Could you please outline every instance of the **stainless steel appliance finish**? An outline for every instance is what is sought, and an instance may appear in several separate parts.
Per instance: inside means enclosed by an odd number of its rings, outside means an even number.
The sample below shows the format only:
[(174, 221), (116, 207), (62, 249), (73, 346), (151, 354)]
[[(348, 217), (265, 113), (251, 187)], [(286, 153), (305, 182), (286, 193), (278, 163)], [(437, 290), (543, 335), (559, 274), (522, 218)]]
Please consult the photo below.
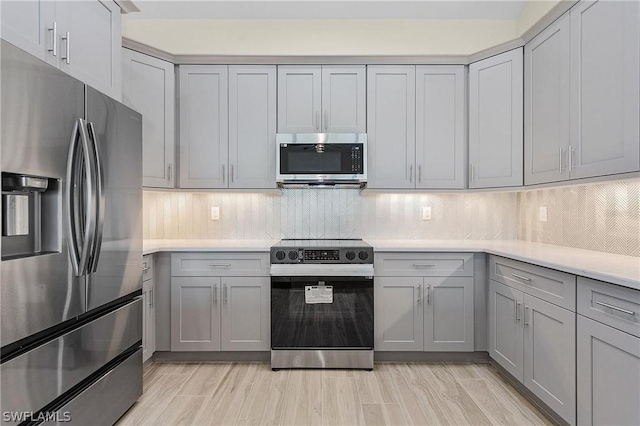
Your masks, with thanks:
[(306, 133), (302, 134), (276, 134), (276, 181), (280, 186), (297, 185), (314, 185), (325, 186), (334, 185), (363, 187), (367, 180), (367, 134), (317, 133)]
[[(53, 407), (68, 399), (77, 386), (88, 386), (129, 354), (141, 345), (141, 309), (137, 300), (142, 289), (141, 173), (142, 153), (141, 115), (6, 42), (1, 41), (1, 113), (3, 204), (10, 191), (28, 191), (39, 198), (35, 242), (30, 251), (18, 250), (5, 253), (5, 247), (18, 246), (14, 243), (28, 237), (2, 235), (2, 253), (0, 297), (2, 397), (3, 411), (37, 411)], [(104, 402), (110, 414), (92, 419), (93, 424), (109, 423), (113, 415), (119, 416), (141, 395), (129, 393), (128, 401), (119, 404)], [(118, 386), (112, 374), (111, 386)]]
[(373, 369), (373, 329), (374, 325), (373, 306), (373, 248), (361, 240), (284, 240), (271, 247), (271, 369), (290, 368), (350, 368)]
[(321, 368), (360, 369), (373, 369), (374, 365), (374, 352), (371, 350), (353, 350), (343, 349), (341, 350), (276, 350), (271, 352), (271, 369), (278, 369), (301, 368)]

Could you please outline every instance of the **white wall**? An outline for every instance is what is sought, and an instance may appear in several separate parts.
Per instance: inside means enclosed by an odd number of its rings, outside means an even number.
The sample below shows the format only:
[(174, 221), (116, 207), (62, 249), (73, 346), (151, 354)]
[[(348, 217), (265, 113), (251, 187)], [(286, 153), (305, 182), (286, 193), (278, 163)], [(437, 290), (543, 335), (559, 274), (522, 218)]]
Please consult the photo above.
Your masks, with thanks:
[(516, 38), (516, 22), (512, 20), (309, 20), (288, 19), (284, 20), (136, 20), (123, 18), (123, 36), (175, 54), (242, 55), (397, 55), (470, 54)]
[(521, 36), (545, 15), (559, 3), (563, 0), (528, 0), (524, 6), (516, 20), (516, 30), (517, 36)]

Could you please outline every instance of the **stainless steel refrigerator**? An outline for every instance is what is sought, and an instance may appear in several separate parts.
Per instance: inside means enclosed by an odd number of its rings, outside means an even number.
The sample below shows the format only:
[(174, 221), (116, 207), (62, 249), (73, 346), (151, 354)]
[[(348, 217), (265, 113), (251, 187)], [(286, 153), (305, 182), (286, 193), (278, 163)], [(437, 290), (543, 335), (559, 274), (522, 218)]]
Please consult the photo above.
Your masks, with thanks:
[(2, 423), (10, 424), (36, 422), (87, 425), (113, 424), (142, 394), (142, 362), (141, 349), (142, 327), (142, 246), (141, 115), (2, 40), (1, 51), (1, 123), (2, 229), (0, 274), (1, 358), (0, 370)]

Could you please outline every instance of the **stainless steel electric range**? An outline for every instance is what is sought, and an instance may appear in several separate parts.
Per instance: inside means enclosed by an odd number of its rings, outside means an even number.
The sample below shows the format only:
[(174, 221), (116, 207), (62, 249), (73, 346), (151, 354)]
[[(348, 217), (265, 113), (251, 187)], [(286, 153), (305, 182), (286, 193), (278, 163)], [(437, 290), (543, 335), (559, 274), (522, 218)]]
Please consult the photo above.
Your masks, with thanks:
[(284, 240), (271, 247), (271, 366), (273, 370), (289, 368), (344, 368), (373, 369), (373, 358), (374, 326), (373, 247), (361, 240), (342, 239), (338, 240)]

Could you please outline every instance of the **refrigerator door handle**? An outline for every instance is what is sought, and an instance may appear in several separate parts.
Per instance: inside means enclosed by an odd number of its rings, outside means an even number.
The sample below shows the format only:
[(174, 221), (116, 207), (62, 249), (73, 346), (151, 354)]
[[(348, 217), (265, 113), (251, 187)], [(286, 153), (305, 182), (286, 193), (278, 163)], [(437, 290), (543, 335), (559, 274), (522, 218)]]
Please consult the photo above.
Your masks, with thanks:
[(95, 160), (95, 178), (97, 191), (96, 200), (97, 201), (95, 231), (90, 263), (90, 268), (89, 272), (93, 273), (97, 272), (97, 268), (102, 244), (104, 225), (105, 196), (104, 185), (104, 170), (99, 151), (97, 135), (93, 123), (88, 122), (87, 125), (89, 137), (93, 145), (93, 152)]
[(75, 276), (81, 276), (80, 265), (80, 256), (78, 248), (78, 240), (76, 232), (76, 222), (75, 211), (72, 199), (72, 192), (75, 185), (75, 179), (78, 163), (76, 153), (78, 148), (77, 143), (79, 135), (79, 120), (75, 120), (71, 136), (69, 152), (67, 159), (66, 177), (65, 202), (68, 211), (67, 218), (67, 233), (69, 240), (69, 247), (70, 255), (73, 271)]
[(95, 213), (97, 201), (96, 196), (96, 192), (95, 169), (96, 171), (95, 157), (91, 155), (91, 149), (87, 133), (86, 122), (82, 119), (78, 119), (79, 134), (81, 136), (86, 175), (86, 196), (84, 210), (85, 214), (83, 247), (81, 252), (79, 269), (80, 275), (87, 275), (91, 253), (90, 252), (94, 244), (96, 223), (96, 213)]

